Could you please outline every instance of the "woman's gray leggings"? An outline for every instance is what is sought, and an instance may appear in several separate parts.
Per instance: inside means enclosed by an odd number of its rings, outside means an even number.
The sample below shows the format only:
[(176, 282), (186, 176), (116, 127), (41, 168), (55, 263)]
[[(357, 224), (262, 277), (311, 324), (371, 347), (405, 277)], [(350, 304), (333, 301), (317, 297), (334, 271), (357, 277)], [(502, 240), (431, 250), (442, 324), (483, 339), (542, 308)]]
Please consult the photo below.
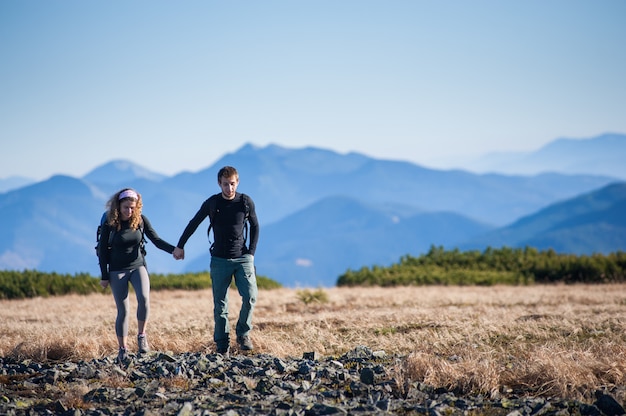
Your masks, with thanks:
[(116, 271), (109, 272), (111, 290), (117, 307), (117, 315), (115, 327), (117, 337), (128, 336), (128, 323), (129, 295), (129, 281), (135, 291), (138, 305), (137, 310), (137, 320), (142, 321), (147, 321), (149, 314), (149, 299), (150, 285), (149, 276), (147, 270), (143, 265), (136, 269)]

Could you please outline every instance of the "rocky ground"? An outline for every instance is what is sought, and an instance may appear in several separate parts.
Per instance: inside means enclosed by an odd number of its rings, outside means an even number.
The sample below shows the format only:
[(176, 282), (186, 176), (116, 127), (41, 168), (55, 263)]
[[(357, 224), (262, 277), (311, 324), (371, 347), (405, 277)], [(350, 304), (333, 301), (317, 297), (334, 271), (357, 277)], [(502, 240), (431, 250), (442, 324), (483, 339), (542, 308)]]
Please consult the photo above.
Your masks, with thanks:
[(599, 393), (593, 404), (563, 399), (504, 397), (495, 400), (480, 396), (458, 396), (452, 392), (415, 383), (401, 386), (394, 377), (399, 357), (388, 356), (383, 351), (373, 351), (366, 347), (358, 347), (341, 357), (321, 358), (314, 353), (307, 353), (300, 359), (282, 359), (262, 354), (223, 356), (218, 354), (188, 353), (178, 355), (156, 352), (134, 357), (124, 366), (116, 365), (114, 356), (98, 360), (75, 362), (41, 363), (0, 358), (0, 415), (11, 415), (203, 415), (396, 415), (615, 415), (624, 413), (624, 409), (609, 395)]

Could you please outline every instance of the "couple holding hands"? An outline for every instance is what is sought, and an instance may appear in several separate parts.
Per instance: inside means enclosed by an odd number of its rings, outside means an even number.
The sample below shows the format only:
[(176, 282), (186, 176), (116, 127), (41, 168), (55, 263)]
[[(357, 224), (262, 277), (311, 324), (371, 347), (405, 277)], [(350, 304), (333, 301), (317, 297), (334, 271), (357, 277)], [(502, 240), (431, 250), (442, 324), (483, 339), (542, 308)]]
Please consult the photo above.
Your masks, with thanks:
[[(177, 261), (185, 258), (184, 245), (202, 222), (209, 216), (214, 239), (211, 249), (210, 272), (214, 306), (214, 341), (216, 345), (216, 352), (228, 356), (230, 351), (230, 344), (228, 316), (228, 290), (233, 277), (242, 299), (242, 305), (235, 329), (237, 342), (241, 350), (249, 351), (254, 349), (249, 336), (252, 326), (252, 316), (258, 293), (254, 263), (254, 257), (259, 235), (259, 226), (254, 204), (250, 197), (237, 191), (240, 176), (233, 166), (225, 166), (219, 170), (217, 177), (221, 192), (213, 195), (205, 201), (183, 231), (176, 247), (160, 238), (147, 218), (142, 215), (142, 200), (140, 194), (129, 188), (123, 189), (113, 195), (107, 203), (107, 218), (102, 230), (101, 239), (110, 243), (100, 245), (98, 254), (100, 259), (101, 284), (104, 289), (110, 285), (117, 308), (117, 316), (115, 326), (119, 346), (118, 363), (125, 363), (128, 358), (128, 336), (129, 282), (136, 291), (138, 331), (137, 342), (139, 354), (149, 351), (146, 333), (146, 326), (149, 316), (149, 299), (150, 283), (143, 250), (143, 233), (160, 249), (172, 254)], [(250, 224), (248, 245), (246, 245), (247, 223)]]

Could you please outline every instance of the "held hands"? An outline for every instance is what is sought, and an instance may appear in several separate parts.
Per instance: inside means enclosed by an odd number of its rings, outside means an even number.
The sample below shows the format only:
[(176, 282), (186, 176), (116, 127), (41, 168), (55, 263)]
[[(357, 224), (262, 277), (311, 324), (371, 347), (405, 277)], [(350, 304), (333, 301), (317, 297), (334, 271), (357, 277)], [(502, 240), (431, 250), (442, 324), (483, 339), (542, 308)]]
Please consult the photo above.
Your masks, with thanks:
[(176, 247), (173, 252), (172, 254), (173, 254), (174, 259), (179, 260), (183, 260), (184, 258), (184, 249), (183, 249)]

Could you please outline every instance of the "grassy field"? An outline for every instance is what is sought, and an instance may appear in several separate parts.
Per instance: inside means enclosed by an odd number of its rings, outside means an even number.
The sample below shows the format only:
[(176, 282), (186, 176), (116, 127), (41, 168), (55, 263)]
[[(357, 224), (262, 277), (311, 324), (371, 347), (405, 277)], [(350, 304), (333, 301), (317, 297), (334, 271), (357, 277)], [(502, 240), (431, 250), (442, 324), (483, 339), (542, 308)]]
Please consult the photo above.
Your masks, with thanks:
[[(282, 357), (301, 357), (303, 353), (315, 351), (322, 356), (336, 356), (361, 345), (403, 357), (391, 371), (400, 382), (420, 381), (431, 385), (452, 388), (461, 393), (481, 393), (493, 396), (503, 393), (589, 399), (597, 387), (626, 386), (626, 285), (608, 285), (459, 287), (437, 286), (385, 288), (338, 288), (307, 290), (285, 289), (261, 291), (256, 308), (252, 338), (257, 352)], [(41, 360), (74, 360), (94, 358), (116, 354), (117, 348), (114, 325), (116, 311), (111, 293), (0, 301), (0, 356)], [(212, 296), (210, 290), (197, 291), (153, 291), (151, 295), (151, 319), (147, 330), (152, 349), (176, 353), (190, 351), (212, 352)], [(136, 303), (131, 296), (130, 347), (135, 350), (136, 321), (134, 317)], [(233, 326), (241, 303), (236, 291), (230, 291), (231, 322)]]

